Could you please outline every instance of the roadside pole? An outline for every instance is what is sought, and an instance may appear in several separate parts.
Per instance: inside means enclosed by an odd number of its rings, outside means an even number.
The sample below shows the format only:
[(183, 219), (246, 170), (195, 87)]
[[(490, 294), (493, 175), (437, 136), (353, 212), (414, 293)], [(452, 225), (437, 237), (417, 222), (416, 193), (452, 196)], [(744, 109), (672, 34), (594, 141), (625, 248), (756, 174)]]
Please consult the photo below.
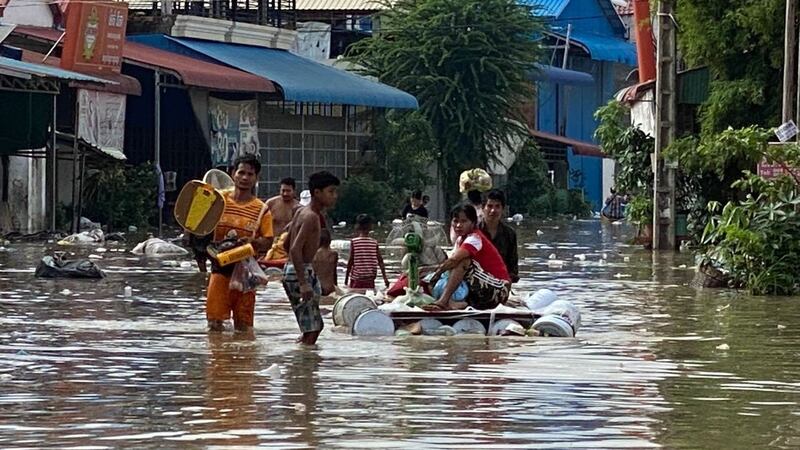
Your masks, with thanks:
[(797, 7), (797, 0), (786, 0), (785, 17), (784, 67), (783, 70), (783, 90), (782, 113), (782, 123), (792, 120), (795, 116), (794, 102), (800, 100), (796, 98), (797, 94), (796, 75), (798, 68), (797, 64), (798, 60), (795, 47), (797, 42), (798, 32), (795, 19)]
[(676, 165), (663, 159), (662, 152), (675, 140), (676, 100), (677, 91), (676, 26), (674, 15), (674, 0), (661, 0), (659, 4), (657, 16), (658, 30), (656, 65), (657, 70), (656, 83), (656, 121), (655, 151), (653, 163), (654, 177), (653, 208), (653, 231), (652, 244), (654, 250), (675, 250), (675, 173)]

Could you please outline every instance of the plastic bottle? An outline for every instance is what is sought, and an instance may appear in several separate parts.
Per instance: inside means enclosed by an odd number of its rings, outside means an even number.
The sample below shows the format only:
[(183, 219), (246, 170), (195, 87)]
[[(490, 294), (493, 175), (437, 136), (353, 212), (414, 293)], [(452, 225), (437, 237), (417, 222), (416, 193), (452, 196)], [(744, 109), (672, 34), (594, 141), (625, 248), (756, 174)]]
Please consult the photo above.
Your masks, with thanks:
[(132, 290), (131, 286), (127, 286), (127, 284), (124, 288), (124, 297), (131, 297), (132, 295)]

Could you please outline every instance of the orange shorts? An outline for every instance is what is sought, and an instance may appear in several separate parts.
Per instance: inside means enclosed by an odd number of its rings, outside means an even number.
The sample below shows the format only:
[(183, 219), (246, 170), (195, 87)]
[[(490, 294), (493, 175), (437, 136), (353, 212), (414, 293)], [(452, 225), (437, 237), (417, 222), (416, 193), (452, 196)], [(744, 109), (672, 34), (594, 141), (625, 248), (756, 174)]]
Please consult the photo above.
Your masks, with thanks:
[(252, 327), (254, 322), (255, 292), (242, 293), (242, 292), (230, 290), (229, 287), (230, 277), (217, 273), (212, 273), (209, 280), (206, 304), (206, 315), (208, 320), (216, 320), (223, 321), (227, 320), (233, 316), (234, 326), (245, 326)]

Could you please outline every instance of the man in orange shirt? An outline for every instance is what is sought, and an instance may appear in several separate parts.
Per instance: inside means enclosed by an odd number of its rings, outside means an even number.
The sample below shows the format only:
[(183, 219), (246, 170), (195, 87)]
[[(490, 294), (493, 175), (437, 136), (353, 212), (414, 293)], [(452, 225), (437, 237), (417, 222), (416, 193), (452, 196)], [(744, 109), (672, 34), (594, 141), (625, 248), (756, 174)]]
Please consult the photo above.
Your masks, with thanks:
[[(259, 160), (253, 155), (245, 155), (236, 159), (233, 166), (234, 170), (232, 177), (235, 185), (234, 192), (224, 194), (225, 205), (223, 214), (213, 234), (213, 240), (215, 244), (227, 239), (236, 238), (239, 244), (251, 243), (257, 253), (262, 254), (270, 248), (273, 239), (272, 218), (269, 212), (261, 214), (265, 204), (252, 193), (261, 168)], [(255, 292), (245, 293), (228, 289), (235, 264), (222, 267), (212, 258), (211, 269), (212, 273), (209, 280), (206, 304), (206, 314), (210, 331), (224, 331), (224, 322), (233, 316), (234, 330), (241, 332), (246, 332), (252, 330), (254, 320)]]

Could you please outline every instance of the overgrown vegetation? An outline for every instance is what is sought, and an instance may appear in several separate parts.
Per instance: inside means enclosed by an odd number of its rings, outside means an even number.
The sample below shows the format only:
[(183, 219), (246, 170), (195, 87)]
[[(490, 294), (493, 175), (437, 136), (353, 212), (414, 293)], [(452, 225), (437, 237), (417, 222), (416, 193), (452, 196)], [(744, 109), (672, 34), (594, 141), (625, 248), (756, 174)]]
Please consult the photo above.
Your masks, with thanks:
[(708, 209), (713, 215), (707, 225), (701, 241), (705, 249), (703, 257), (712, 264), (720, 266), (728, 272), (734, 287), (744, 287), (754, 294), (794, 295), (800, 293), (800, 217), (800, 198), (796, 181), (786, 176), (770, 181), (748, 172), (744, 178), (734, 183), (733, 187), (746, 193), (744, 200), (726, 203), (723, 207), (717, 202), (709, 202)]
[(458, 200), (457, 179), (462, 170), (474, 167), (485, 167), (503, 146), (511, 145), (527, 134), (519, 106), (530, 101), (533, 87), (526, 77), (541, 53), (540, 45), (531, 37), (543, 27), (528, 7), (518, 5), (514, 0), (398, 0), (384, 3), (387, 9), (380, 14), (382, 29), (371, 37), (355, 44), (349, 49), (348, 56), (363, 72), (414, 95), (420, 102), (419, 114), (429, 123), (437, 151), (436, 155), (447, 204), (453, 204)]
[(621, 194), (628, 195), (630, 200), (625, 210), (626, 219), (641, 226), (652, 222), (653, 213), (652, 204), (653, 182), (651, 156), (654, 146), (654, 140), (639, 128), (629, 124), (627, 108), (615, 99), (595, 112), (595, 118), (599, 123), (594, 135), (599, 142), (604, 152), (615, 160), (618, 168), (615, 174), (615, 189)]
[(142, 227), (155, 220), (156, 208), (156, 200), (158, 189), (156, 174), (152, 165), (148, 163), (137, 166), (115, 165), (101, 169), (87, 171), (87, 180), (84, 186), (84, 202), (83, 215), (94, 221), (108, 226), (109, 231), (116, 229), (125, 229), (130, 225)]
[(591, 205), (583, 199), (580, 190), (572, 190), (556, 189), (547, 176), (547, 167), (537, 147), (532, 143), (528, 143), (519, 154), (515, 163), (508, 173), (508, 183), (504, 188), (507, 194), (507, 200), (510, 214), (520, 213), (530, 217), (551, 217), (559, 215), (586, 217), (591, 216)]
[(383, 221), (399, 216), (404, 196), (391, 187), (387, 182), (377, 180), (366, 174), (348, 176), (339, 189), (339, 197), (331, 216), (337, 222), (342, 221), (353, 224), (357, 215), (363, 213), (371, 215), (376, 221)]

